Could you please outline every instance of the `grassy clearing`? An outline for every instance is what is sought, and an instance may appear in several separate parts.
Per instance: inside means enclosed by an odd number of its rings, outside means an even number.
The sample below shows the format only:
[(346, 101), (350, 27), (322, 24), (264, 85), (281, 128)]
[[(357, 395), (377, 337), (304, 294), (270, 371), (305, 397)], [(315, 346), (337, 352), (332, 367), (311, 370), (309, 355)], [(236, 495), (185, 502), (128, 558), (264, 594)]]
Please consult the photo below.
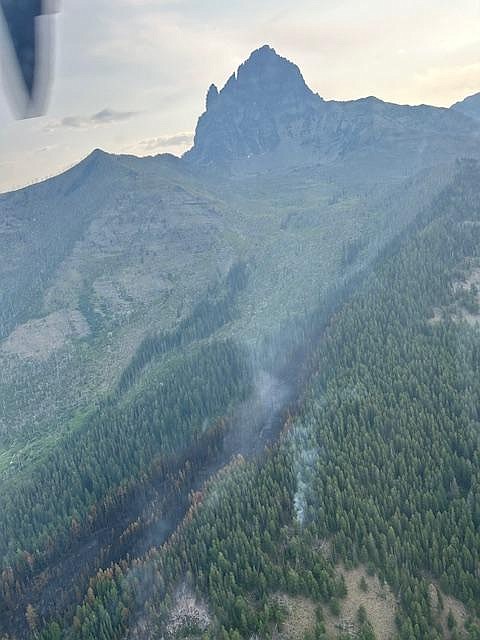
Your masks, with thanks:
[[(354, 637), (358, 630), (357, 614), (360, 607), (363, 606), (378, 640), (392, 640), (396, 634), (395, 617), (397, 606), (397, 599), (388, 586), (381, 583), (378, 577), (369, 575), (363, 566), (350, 570), (343, 569), (338, 570), (344, 577), (348, 595), (340, 603), (340, 612), (338, 616), (332, 614), (328, 607), (323, 607), (327, 633), (333, 638), (347, 634)], [(316, 622), (316, 603), (305, 597), (293, 597), (283, 594), (278, 596), (278, 600), (285, 608), (287, 612), (287, 619), (277, 636), (279, 640), (303, 640), (305, 634), (314, 630)]]

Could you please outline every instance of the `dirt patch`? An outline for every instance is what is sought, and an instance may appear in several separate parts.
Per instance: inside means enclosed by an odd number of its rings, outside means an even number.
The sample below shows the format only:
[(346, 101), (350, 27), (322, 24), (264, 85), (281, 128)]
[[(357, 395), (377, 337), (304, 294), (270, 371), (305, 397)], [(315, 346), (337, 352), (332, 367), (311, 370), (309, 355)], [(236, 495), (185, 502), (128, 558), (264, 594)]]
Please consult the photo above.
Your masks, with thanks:
[(62, 348), (68, 340), (87, 336), (90, 332), (89, 325), (79, 310), (69, 310), (65, 309), (53, 313), (43, 318), (32, 320), (17, 327), (3, 343), (0, 347), (0, 351), (10, 355), (15, 355), (25, 359), (45, 360), (57, 350)]
[(340, 601), (341, 609), (340, 615), (336, 617), (329, 612), (327, 607), (324, 607), (326, 629), (333, 637), (337, 637), (339, 633), (350, 633), (354, 635), (358, 630), (357, 615), (359, 607), (363, 606), (377, 638), (381, 640), (390, 640), (396, 636), (395, 614), (397, 607), (397, 599), (391, 590), (386, 584), (382, 584), (376, 576), (369, 576), (364, 568), (360, 567), (350, 570), (341, 569), (340, 573), (344, 576), (347, 589), (347, 596)]
[(277, 600), (285, 609), (287, 613), (287, 618), (283, 625), (282, 630), (273, 637), (282, 640), (303, 640), (306, 633), (314, 629), (316, 622), (316, 617), (315, 613), (316, 605), (312, 600), (300, 596), (294, 597), (284, 594), (277, 596)]
[(435, 611), (442, 626), (445, 637), (450, 638), (452, 634), (448, 624), (450, 615), (453, 617), (455, 630), (463, 630), (466, 621), (469, 615), (467, 610), (463, 603), (453, 597), (443, 593), (436, 584), (430, 583), (429, 588), (430, 601), (433, 612)]
[[(378, 640), (390, 640), (396, 636), (395, 616), (397, 607), (397, 600), (390, 588), (386, 584), (381, 584), (377, 576), (369, 576), (363, 567), (350, 570), (341, 569), (339, 572), (344, 576), (347, 589), (347, 595), (340, 603), (341, 610), (339, 616), (334, 616), (329, 610), (328, 606), (322, 606), (326, 630), (330, 637), (336, 638), (341, 634), (349, 634), (354, 638), (359, 629), (357, 618), (359, 607), (363, 606)], [(276, 597), (278, 601), (287, 611), (287, 618), (283, 625), (282, 630), (273, 637), (277, 640), (302, 640), (307, 632), (312, 632), (316, 625), (316, 603), (306, 597), (293, 597), (283, 594)]]

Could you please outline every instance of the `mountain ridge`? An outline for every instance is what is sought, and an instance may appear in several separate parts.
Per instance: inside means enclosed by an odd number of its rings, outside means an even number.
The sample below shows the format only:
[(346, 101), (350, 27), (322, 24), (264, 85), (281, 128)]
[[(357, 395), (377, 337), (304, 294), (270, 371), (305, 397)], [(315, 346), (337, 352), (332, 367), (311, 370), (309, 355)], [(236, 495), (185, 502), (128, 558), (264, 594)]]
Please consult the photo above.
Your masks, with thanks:
[[(440, 153), (447, 153), (449, 163), (462, 155), (478, 157), (476, 141), (480, 138), (480, 93), (469, 96), (447, 108), (425, 104), (415, 105), (391, 103), (373, 95), (349, 100), (324, 99), (308, 87), (298, 66), (266, 44), (253, 51), (227, 80), (221, 89), (211, 83), (206, 95), (205, 111), (198, 119), (193, 146), (180, 157), (167, 153), (149, 156), (109, 152), (96, 148), (71, 168), (34, 186), (71, 174), (74, 169), (110, 158), (157, 159), (174, 164), (181, 170), (197, 171), (212, 170), (242, 176), (274, 171), (288, 171), (298, 166), (335, 166), (343, 162), (358, 162), (358, 153), (362, 154), (362, 162), (371, 163), (371, 154), (382, 153), (393, 159), (396, 149), (411, 155), (412, 174), (431, 165)], [(405, 161), (394, 170), (408, 171)], [(289, 152), (292, 160), (284, 159)], [(383, 142), (383, 148), (374, 148)], [(25, 186), (15, 192), (27, 190)]]
[(451, 109), (464, 114), (469, 117), (475, 120), (480, 120), (480, 91), (463, 99), (457, 102), (451, 106)]
[(253, 52), (231, 77), (220, 91), (212, 84), (207, 95), (207, 108), (198, 121), (193, 147), (182, 156), (189, 163), (238, 175), (290, 169), (299, 166), (338, 164), (349, 158), (358, 163), (359, 157), (368, 169), (380, 154), (395, 171), (417, 171), (434, 162), (435, 156), (444, 155), (453, 160), (460, 155), (479, 154), (473, 140), (479, 140), (480, 126), (466, 115), (454, 110), (426, 105), (412, 106), (385, 102), (373, 96), (349, 101), (324, 100), (307, 86), (298, 67), (266, 45)]

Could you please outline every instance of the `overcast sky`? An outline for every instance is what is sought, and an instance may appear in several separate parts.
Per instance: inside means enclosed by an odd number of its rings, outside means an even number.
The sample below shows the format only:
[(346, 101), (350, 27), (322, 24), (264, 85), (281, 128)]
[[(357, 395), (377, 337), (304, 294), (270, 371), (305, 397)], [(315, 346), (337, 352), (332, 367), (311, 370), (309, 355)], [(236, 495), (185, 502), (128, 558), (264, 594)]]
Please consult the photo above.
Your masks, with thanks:
[(55, 174), (78, 161), (96, 147), (117, 153), (154, 154), (169, 151), (180, 155), (190, 145), (197, 118), (204, 108), (206, 90), (213, 81), (220, 87), (253, 49), (267, 43), (299, 65), (309, 86), (326, 99), (349, 99), (373, 95), (393, 102), (445, 106), (480, 90), (480, 0), (367, 0), (261, 0), (63, 0), (62, 13), (55, 18), (57, 34), (56, 73), (48, 113), (40, 118), (16, 122), (0, 87), (0, 192)]

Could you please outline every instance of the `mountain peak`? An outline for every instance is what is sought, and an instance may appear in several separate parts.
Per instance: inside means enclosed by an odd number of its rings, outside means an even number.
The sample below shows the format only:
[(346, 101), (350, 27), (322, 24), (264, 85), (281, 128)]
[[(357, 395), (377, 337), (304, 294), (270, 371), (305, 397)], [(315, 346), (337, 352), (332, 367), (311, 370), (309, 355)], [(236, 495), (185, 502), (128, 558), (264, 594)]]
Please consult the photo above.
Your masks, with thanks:
[(252, 52), (249, 59), (257, 57), (275, 57), (283, 60), (277, 53), (274, 48), (267, 44), (265, 44)]
[(221, 92), (244, 92), (260, 94), (268, 99), (281, 93), (299, 97), (313, 95), (311, 90), (307, 86), (298, 66), (280, 55), (269, 45), (265, 45), (251, 53), (249, 57), (230, 78)]
[(294, 63), (279, 55), (275, 50), (275, 49), (268, 45), (263, 45), (263, 46), (253, 51), (248, 58), (239, 68), (238, 72), (241, 73), (248, 70), (254, 69), (258, 70), (267, 66), (275, 66), (279, 67), (283, 66), (295, 69), (299, 74), (300, 72)]
[(228, 80), (220, 92), (215, 85), (211, 85), (208, 91), (206, 101), (206, 110), (198, 122), (193, 149), (186, 153), (186, 159), (203, 164), (227, 166), (236, 158), (246, 158), (273, 151), (278, 145), (282, 136), (281, 130), (287, 120), (293, 123), (299, 116), (323, 103), (320, 97), (313, 93), (306, 84), (298, 66), (281, 56), (271, 46), (265, 45), (251, 53), (249, 57)]
[[(277, 103), (279, 98), (286, 96), (297, 99), (314, 96), (313, 92), (308, 88), (298, 66), (280, 55), (269, 45), (265, 45), (251, 53), (249, 57), (229, 78), (220, 93), (215, 84), (210, 85), (206, 99), (206, 112), (218, 104), (224, 106), (226, 100), (248, 100), (256, 103), (263, 102)], [(219, 97), (224, 99), (219, 101)]]

